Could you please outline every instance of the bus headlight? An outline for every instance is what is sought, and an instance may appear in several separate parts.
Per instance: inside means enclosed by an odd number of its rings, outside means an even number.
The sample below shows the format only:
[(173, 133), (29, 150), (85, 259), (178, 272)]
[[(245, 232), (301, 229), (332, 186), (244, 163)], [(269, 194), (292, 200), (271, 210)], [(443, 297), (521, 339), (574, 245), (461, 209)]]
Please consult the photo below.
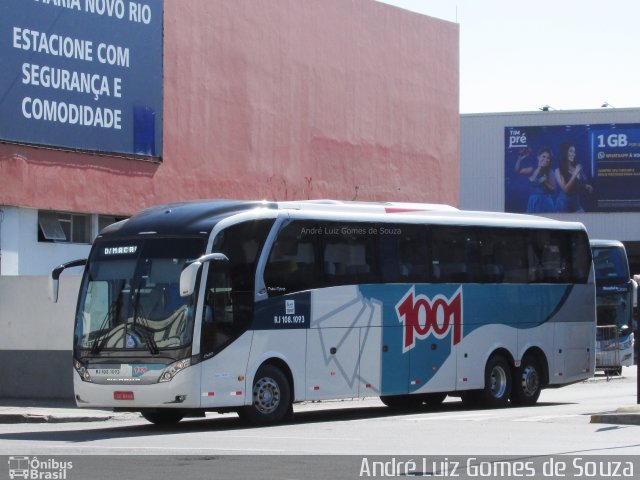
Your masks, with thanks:
[(74, 367), (76, 371), (82, 380), (86, 382), (93, 382), (92, 378), (84, 364), (77, 360), (74, 360)]
[(189, 358), (172, 363), (165, 368), (160, 376), (158, 381), (159, 383), (171, 381), (175, 375), (184, 369), (191, 365), (191, 359)]

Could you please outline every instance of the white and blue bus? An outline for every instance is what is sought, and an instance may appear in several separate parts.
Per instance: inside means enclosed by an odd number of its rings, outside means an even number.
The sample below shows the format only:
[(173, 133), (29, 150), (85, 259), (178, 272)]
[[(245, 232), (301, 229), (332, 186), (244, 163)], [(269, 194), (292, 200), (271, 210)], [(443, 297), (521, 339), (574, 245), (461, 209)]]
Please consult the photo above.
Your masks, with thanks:
[(624, 246), (620, 241), (592, 239), (591, 244), (595, 272), (596, 288), (597, 320), (596, 357), (596, 369), (620, 375), (624, 366), (631, 366), (634, 362), (634, 337), (632, 325), (634, 300), (637, 287), (631, 278), (626, 251)]
[(494, 407), (535, 404), (542, 389), (584, 380), (593, 374), (595, 359), (595, 289), (589, 240), (583, 225), (522, 215), (462, 211), (440, 205), (309, 201), (291, 202), (203, 201), (154, 207), (104, 229), (94, 242), (89, 259), (63, 264), (52, 272), (51, 293), (55, 299), (59, 275), (65, 268), (86, 264), (78, 302), (73, 342), (74, 383), (77, 406), (139, 411), (152, 423), (176, 423), (186, 416), (200, 416), (207, 411), (233, 411), (254, 424), (274, 424), (291, 416), (294, 402), (343, 398), (378, 397), (391, 408), (413, 408), (442, 402), (447, 395), (461, 396), (464, 402)]

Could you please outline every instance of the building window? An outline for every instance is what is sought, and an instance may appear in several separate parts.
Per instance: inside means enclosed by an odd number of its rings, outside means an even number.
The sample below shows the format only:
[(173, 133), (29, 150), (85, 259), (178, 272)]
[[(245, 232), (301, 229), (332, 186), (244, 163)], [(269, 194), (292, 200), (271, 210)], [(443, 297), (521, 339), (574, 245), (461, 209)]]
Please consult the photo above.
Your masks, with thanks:
[(127, 219), (129, 217), (110, 215), (98, 215), (98, 233), (108, 226), (114, 223)]
[(91, 242), (91, 216), (84, 214), (76, 214), (63, 212), (47, 211), (38, 211), (38, 223), (39, 227), (38, 234), (38, 241), (43, 242), (89, 243)]

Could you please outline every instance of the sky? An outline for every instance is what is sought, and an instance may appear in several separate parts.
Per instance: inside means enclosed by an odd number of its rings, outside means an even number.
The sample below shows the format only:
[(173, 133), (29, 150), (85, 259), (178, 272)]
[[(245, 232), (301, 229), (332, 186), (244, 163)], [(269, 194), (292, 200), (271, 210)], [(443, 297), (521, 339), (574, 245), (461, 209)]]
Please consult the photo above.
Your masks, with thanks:
[(640, 0), (377, 0), (409, 10), (459, 24), (460, 39), (460, 113), (534, 111), (546, 106), (556, 110), (599, 109), (606, 103), (615, 108), (640, 107)]

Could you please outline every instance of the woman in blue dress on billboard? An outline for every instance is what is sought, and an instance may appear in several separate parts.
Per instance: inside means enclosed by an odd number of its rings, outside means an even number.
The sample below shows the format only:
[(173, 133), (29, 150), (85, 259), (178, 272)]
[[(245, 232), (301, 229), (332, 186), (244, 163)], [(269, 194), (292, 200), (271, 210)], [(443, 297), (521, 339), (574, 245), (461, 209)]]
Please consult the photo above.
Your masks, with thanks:
[(556, 211), (561, 212), (575, 212), (580, 213), (584, 212), (581, 202), (581, 198), (582, 192), (592, 193), (593, 188), (588, 182), (588, 178), (585, 170), (581, 164), (576, 161), (576, 148), (574, 144), (569, 143), (561, 144), (561, 161), (559, 166), (555, 171), (555, 179), (558, 186), (558, 194), (556, 200)]
[(555, 185), (553, 181), (552, 164), (552, 153), (550, 149), (546, 147), (542, 147), (538, 153), (538, 164), (529, 177), (529, 181), (532, 191), (528, 200), (527, 213), (549, 213), (555, 211), (554, 199), (555, 189)]

